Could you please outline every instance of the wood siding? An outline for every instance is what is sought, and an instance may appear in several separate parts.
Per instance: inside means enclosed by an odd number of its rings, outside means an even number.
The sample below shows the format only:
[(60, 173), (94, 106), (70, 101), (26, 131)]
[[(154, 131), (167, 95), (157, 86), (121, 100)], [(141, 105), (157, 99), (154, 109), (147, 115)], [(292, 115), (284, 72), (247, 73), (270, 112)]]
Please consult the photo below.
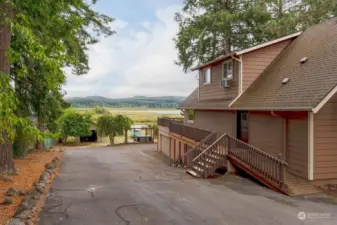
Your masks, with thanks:
[(238, 95), (239, 69), (239, 64), (237, 61), (233, 60), (233, 80), (229, 81), (230, 87), (226, 88), (222, 88), (220, 85), (220, 81), (222, 80), (223, 70), (223, 62), (217, 64), (212, 66), (211, 69), (211, 83), (205, 85), (204, 82), (204, 77), (203, 70), (199, 70), (199, 98), (200, 100), (223, 99), (233, 99)]
[(267, 67), (275, 58), (291, 41), (292, 40), (288, 40), (276, 44), (265, 47), (243, 55), (242, 57), (243, 63), (243, 67), (242, 89), (243, 93), (251, 84)]
[(288, 165), (288, 171), (289, 173), (308, 179), (308, 118), (304, 118), (302, 119), (287, 119), (287, 148), (286, 157)]
[(169, 141), (170, 143), (170, 138), (166, 136), (161, 134), (160, 137), (160, 147), (161, 147), (160, 151), (164, 154), (169, 157), (169, 149), (170, 145)]
[(228, 133), (231, 135), (236, 136), (236, 112), (211, 111), (196, 110), (195, 115), (194, 126), (199, 128), (208, 130), (212, 131), (216, 131), (220, 133)]
[(314, 179), (337, 179), (337, 95), (334, 95), (318, 113), (314, 117), (314, 146), (315, 150), (314, 159)]
[(282, 118), (266, 114), (248, 113), (248, 131), (249, 129), (248, 142), (249, 144), (262, 150), (278, 158), (284, 154), (284, 119)]

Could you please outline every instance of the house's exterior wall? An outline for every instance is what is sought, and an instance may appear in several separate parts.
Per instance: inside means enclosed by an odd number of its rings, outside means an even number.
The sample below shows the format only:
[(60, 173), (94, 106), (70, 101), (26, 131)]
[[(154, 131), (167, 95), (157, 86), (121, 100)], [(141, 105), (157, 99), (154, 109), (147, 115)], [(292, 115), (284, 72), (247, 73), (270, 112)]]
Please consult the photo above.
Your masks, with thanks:
[(199, 98), (200, 100), (223, 99), (233, 99), (238, 95), (239, 69), (239, 64), (237, 61), (233, 60), (233, 80), (229, 81), (230, 87), (226, 88), (221, 87), (220, 84), (221, 79), (222, 81), (223, 69), (223, 62), (213, 65), (212, 64), (211, 71), (211, 83), (209, 84), (204, 84), (204, 74), (202, 68), (199, 72)]
[(159, 131), (158, 146), (159, 149), (157, 150), (168, 156), (169, 156), (169, 131), (168, 127), (162, 126), (158, 126)]
[(314, 115), (314, 179), (333, 179), (337, 178), (337, 95), (334, 95), (323, 107), (318, 113)]
[(245, 91), (250, 85), (266, 68), (275, 58), (291, 41), (292, 40), (285, 40), (287, 41), (280, 42), (276, 44), (268, 46), (267, 47), (256, 50), (243, 55), (242, 58), (243, 63), (242, 66), (243, 73), (242, 82), (242, 91)]
[(288, 171), (289, 173), (308, 179), (308, 117), (304, 118), (298, 119), (287, 119), (287, 145), (286, 160), (288, 164)]
[(285, 135), (284, 128), (284, 118), (279, 117), (266, 114), (249, 112), (248, 117), (248, 143), (253, 146), (258, 148), (278, 158), (284, 156), (284, 133)]
[(236, 112), (226, 111), (211, 111), (195, 110), (195, 118), (193, 126), (203, 129), (207, 130), (214, 131), (221, 133), (228, 133), (231, 135), (236, 136)]
[(160, 144), (161, 148), (160, 151), (167, 156), (169, 156), (169, 151), (170, 143), (169, 145), (170, 138), (164, 135), (160, 135)]

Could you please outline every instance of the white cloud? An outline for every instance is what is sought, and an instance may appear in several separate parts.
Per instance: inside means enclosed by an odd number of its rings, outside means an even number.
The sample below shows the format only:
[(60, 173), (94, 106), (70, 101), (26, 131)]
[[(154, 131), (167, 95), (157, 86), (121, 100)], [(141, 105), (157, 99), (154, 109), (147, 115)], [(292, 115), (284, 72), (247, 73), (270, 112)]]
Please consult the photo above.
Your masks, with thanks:
[(110, 97), (127, 97), (137, 95), (155, 96), (174, 95), (187, 95), (198, 85), (194, 74), (184, 74), (181, 68), (174, 64), (177, 55), (173, 40), (178, 28), (177, 24), (173, 21), (174, 13), (180, 10), (180, 6), (173, 6), (156, 11), (156, 21), (141, 21), (135, 27), (123, 21), (117, 20), (113, 23), (113, 27), (117, 31), (116, 35), (102, 40), (101, 42), (91, 47), (89, 53), (91, 70), (88, 75), (79, 77), (69, 76), (67, 85), (64, 87), (69, 96), (79, 96), (100, 95)]

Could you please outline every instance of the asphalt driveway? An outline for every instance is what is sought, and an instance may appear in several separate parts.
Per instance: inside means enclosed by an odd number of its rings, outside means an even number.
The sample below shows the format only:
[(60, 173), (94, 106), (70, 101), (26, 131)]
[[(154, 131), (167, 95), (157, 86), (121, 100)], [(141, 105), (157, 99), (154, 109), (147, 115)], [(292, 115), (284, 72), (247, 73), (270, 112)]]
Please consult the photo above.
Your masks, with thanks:
[[(111, 225), (115, 224), (126, 225), (140, 225), (144, 224), (157, 225), (239, 225), (284, 224), (288, 225), (303, 224), (337, 224), (337, 206), (332, 204), (290, 197), (276, 193), (243, 178), (232, 176), (225, 176), (219, 179), (207, 180), (197, 180), (186, 174), (182, 169), (170, 167), (163, 161), (159, 153), (153, 151), (156, 145), (130, 145), (124, 146), (70, 150), (65, 152), (65, 159), (61, 166), (61, 172), (54, 182), (45, 206), (40, 215), (40, 225)], [(298, 212), (305, 212), (305, 217), (302, 221), (298, 217)]]

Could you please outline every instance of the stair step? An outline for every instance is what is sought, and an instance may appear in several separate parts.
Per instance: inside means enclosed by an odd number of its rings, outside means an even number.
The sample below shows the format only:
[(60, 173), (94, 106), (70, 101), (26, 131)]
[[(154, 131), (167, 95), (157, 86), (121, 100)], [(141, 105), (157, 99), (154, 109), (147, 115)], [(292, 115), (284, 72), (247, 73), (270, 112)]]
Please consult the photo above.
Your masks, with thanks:
[[(199, 161), (196, 163), (202, 167), (204, 167), (204, 162), (200, 161)], [(206, 163), (206, 168), (210, 168), (213, 166), (208, 163)]]
[(186, 172), (187, 173), (196, 178), (200, 178), (200, 175), (198, 173), (191, 169), (187, 169)]
[(204, 170), (200, 165), (196, 164), (197, 165), (193, 165), (192, 167), (195, 171), (196, 169), (196, 172), (203, 172)]

